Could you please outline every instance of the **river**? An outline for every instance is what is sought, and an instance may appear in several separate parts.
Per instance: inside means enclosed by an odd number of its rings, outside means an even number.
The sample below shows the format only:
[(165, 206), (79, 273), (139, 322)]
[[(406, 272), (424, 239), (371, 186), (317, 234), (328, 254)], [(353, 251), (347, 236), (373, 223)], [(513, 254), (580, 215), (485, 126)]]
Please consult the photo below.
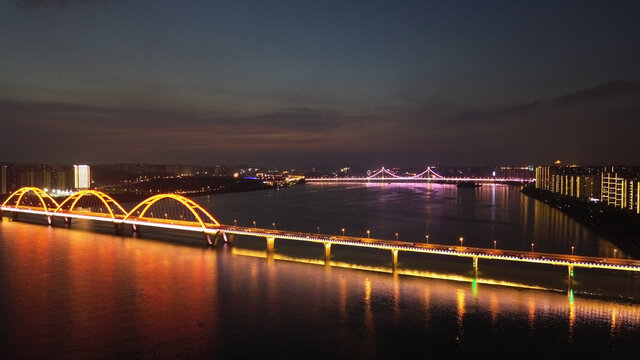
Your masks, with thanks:
[[(388, 251), (334, 247), (330, 264), (325, 263), (321, 246), (276, 239), (275, 254), (266, 254), (264, 239), (235, 237), (233, 246), (205, 247), (203, 239), (191, 234), (143, 229), (140, 237), (116, 236), (108, 225), (74, 221), (72, 228), (44, 226), (45, 220), (10, 221), (6, 217), (0, 227), (0, 347), (20, 358), (401, 358), (418, 351), (423, 356), (477, 357), (484, 354), (525, 358), (547, 356), (635, 358), (640, 341), (640, 278), (633, 273), (577, 269), (574, 291), (567, 291), (566, 268), (480, 261), (478, 278), (473, 277), (470, 260), (419, 254), (399, 254), (399, 271), (392, 273)], [(473, 189), (437, 184), (307, 184), (274, 190), (213, 195), (194, 198), (222, 222), (299, 231), (352, 235), (391, 239), (422, 241), (454, 245), (461, 236), (466, 246), (509, 248), (528, 252), (533, 242), (536, 251), (568, 253), (597, 256), (613, 256), (615, 246), (555, 209), (521, 194), (517, 186), (491, 185)], [(628, 256), (617, 250), (616, 256)]]

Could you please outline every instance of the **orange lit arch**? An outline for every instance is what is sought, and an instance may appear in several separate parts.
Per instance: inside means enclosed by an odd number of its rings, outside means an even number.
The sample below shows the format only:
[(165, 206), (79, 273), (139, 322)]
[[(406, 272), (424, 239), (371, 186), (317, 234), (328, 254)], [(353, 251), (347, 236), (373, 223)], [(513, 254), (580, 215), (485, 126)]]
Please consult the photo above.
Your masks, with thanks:
[[(22, 187), (13, 193), (6, 199), (2, 205), (2, 207), (11, 207), (20, 208), (20, 202), (26, 193), (32, 192), (38, 197), (43, 206), (44, 211), (52, 211), (58, 208), (58, 203), (47, 193), (41, 189), (36, 187)], [(8, 205), (12, 199), (17, 198), (14, 206)], [(47, 205), (47, 200), (53, 204)]]
[[(56, 208), (55, 212), (62, 212), (65, 205), (71, 203), (67, 211), (73, 211), (73, 210), (80, 199), (86, 196), (94, 196), (100, 200), (105, 206), (108, 211), (110, 216), (114, 219), (119, 218), (124, 218), (127, 213), (118, 202), (108, 195), (100, 191), (94, 190), (82, 190), (72, 195), (67, 198)], [(114, 209), (120, 210), (120, 214), (114, 213)]]
[[(217, 220), (198, 204), (192, 200), (183, 196), (174, 194), (159, 194), (146, 199), (135, 207), (125, 216), (124, 220), (128, 220), (132, 218), (137, 210), (142, 208), (137, 218), (143, 218), (148, 209), (157, 202), (164, 199), (171, 199), (176, 201), (185, 206), (194, 216), (203, 229), (207, 229), (207, 224), (204, 220), (209, 220), (215, 226), (219, 226), (220, 224)], [(198, 211), (199, 211), (207, 217), (203, 220)]]

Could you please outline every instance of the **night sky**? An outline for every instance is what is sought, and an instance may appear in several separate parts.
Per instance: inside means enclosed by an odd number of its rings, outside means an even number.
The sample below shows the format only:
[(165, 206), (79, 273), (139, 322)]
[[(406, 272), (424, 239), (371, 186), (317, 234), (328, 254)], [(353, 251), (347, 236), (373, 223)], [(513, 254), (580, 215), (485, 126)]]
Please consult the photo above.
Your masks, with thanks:
[(436, 163), (444, 165), (522, 165), (550, 163), (557, 159), (587, 165), (640, 163), (640, 1), (295, 1), (25, 0), (0, 2), (0, 161), (47, 163), (108, 163), (133, 162), (307, 167), (305, 166), (420, 167)]

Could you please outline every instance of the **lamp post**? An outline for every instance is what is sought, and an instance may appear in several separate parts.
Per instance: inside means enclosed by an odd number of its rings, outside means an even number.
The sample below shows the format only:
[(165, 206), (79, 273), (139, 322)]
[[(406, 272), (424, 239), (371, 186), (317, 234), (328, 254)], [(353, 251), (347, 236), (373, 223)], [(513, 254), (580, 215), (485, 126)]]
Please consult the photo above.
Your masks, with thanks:
[(425, 235), (426, 242), (428, 245), (429, 241), (429, 235), (427, 235), (429, 234)]
[(574, 255), (574, 246), (571, 246), (571, 254)]
[(614, 258), (616, 258), (617, 249), (614, 249)]
[(460, 246), (463, 246), (463, 237), (461, 236), (460, 238), (459, 236)]
[(531, 252), (535, 251), (534, 250), (534, 243), (531, 243)]
[(273, 229), (275, 230), (275, 222), (272, 222)]
[(494, 249), (496, 249), (496, 247), (497, 241), (495, 240), (493, 241)]
[(237, 219), (234, 219), (234, 225), (237, 226)]
[(320, 232), (320, 228), (318, 225), (317, 230), (318, 235)]
[(343, 228), (345, 227), (341, 228), (342, 234), (342, 236), (345, 236), (345, 228)]
[(255, 220), (252, 222), (255, 229), (256, 226), (256, 221)]
[(395, 234), (396, 240), (397, 242), (398, 240), (398, 235), (400, 235), (396, 232)]
[(370, 238), (370, 230), (365, 231), (367, 232), (367, 237)]

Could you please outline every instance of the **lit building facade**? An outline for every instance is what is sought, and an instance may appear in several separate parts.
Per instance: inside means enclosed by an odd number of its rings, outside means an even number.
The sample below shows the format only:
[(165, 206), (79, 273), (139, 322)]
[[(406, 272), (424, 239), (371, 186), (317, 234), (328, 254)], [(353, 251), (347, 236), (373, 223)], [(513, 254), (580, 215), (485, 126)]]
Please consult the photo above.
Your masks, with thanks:
[(536, 188), (538, 189), (573, 197), (595, 199), (600, 199), (600, 170), (595, 168), (572, 166), (567, 167), (551, 166), (539, 166), (535, 168), (536, 180)]
[(86, 189), (90, 188), (91, 184), (90, 173), (90, 167), (87, 165), (74, 165), (74, 189)]
[(611, 172), (603, 171), (601, 175), (601, 201), (604, 203), (615, 207), (627, 209), (640, 214), (640, 181), (637, 176), (634, 179), (633, 174), (628, 173), (622, 174), (613, 171), (613, 167)]
[(553, 166), (539, 166), (535, 168), (536, 180), (536, 188), (542, 190), (573, 197), (589, 199), (595, 201), (600, 201), (605, 204), (619, 208), (627, 209), (640, 215), (640, 169), (634, 168), (625, 168), (615, 169), (611, 167), (600, 168), (571, 166), (567, 167)]

